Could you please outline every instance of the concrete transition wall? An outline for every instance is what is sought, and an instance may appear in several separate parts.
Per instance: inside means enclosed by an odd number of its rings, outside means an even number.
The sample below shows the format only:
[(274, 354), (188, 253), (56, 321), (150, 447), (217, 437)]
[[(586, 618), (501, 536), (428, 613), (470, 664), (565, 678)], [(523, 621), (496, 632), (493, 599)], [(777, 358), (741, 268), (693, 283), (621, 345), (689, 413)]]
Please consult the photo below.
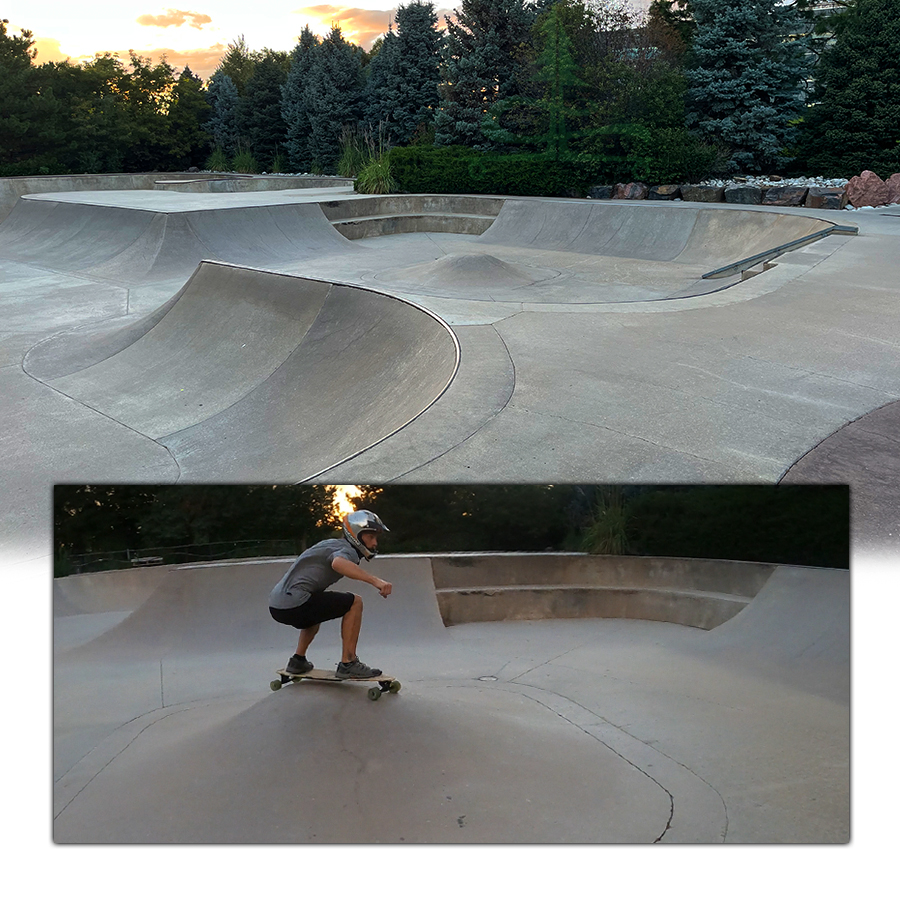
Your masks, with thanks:
[[(414, 574), (417, 616), (438, 622), (437, 613), (445, 626), (474, 622), (559, 618), (627, 618), (663, 621), (706, 629), (714, 628), (741, 612), (768, 581), (776, 565), (714, 560), (603, 556), (539, 553), (525, 554), (475, 553), (426, 556), (385, 555), (372, 563), (373, 569), (407, 587)], [(58, 617), (92, 612), (139, 611), (119, 630), (133, 631), (142, 620), (152, 624), (154, 635), (167, 624), (178, 632), (197, 615), (202, 622), (207, 605), (214, 602), (217, 620), (229, 622), (244, 641), (269, 591), (290, 562), (281, 560), (240, 560), (220, 565), (163, 566), (70, 576), (54, 581), (54, 615)], [(160, 613), (162, 600), (167, 616)]]
[(464, 554), (432, 557), (432, 565), (437, 601), (445, 625), (491, 621), (560, 618), (631, 618), (670, 622), (710, 630), (736, 615), (753, 599), (775, 570), (776, 565), (719, 560), (601, 556), (574, 554)]

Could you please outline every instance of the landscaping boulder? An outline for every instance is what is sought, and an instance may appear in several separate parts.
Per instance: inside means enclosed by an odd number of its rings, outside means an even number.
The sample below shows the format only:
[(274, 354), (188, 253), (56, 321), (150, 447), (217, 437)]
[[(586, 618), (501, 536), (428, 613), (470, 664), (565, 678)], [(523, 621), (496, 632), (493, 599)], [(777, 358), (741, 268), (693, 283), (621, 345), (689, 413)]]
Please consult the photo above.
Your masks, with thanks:
[(727, 203), (731, 203), (749, 205), (759, 205), (762, 201), (763, 190), (760, 187), (748, 184), (732, 184), (725, 188), (725, 199)]
[(649, 200), (671, 200), (681, 198), (680, 186), (676, 185), (658, 185), (650, 188), (648, 196)]
[(647, 199), (649, 193), (649, 189), (648, 185), (638, 182), (634, 182), (626, 184), (616, 184), (615, 199), (636, 200), (642, 200)]
[(825, 209), (843, 209), (847, 204), (848, 200), (847, 191), (842, 188), (811, 187), (808, 192), (805, 204), (806, 208)]
[(886, 182), (889, 194), (887, 202), (890, 203), (900, 203), (900, 173), (896, 173), (891, 175), (889, 179)]
[(849, 203), (858, 208), (866, 206), (880, 206), (887, 203), (890, 191), (886, 183), (874, 172), (865, 169), (861, 175), (852, 177), (846, 187)]
[(684, 201), (697, 202), (724, 202), (725, 198), (725, 188), (716, 186), (699, 184), (700, 185), (680, 185), (681, 194)]
[(765, 192), (762, 201), (764, 205), (787, 206), (791, 206), (796, 207), (803, 206), (807, 196), (808, 188), (800, 186), (790, 185), (779, 185), (768, 188)]
[(611, 199), (615, 190), (615, 186), (611, 185), (594, 185), (589, 188), (588, 193), (588, 197), (591, 199)]

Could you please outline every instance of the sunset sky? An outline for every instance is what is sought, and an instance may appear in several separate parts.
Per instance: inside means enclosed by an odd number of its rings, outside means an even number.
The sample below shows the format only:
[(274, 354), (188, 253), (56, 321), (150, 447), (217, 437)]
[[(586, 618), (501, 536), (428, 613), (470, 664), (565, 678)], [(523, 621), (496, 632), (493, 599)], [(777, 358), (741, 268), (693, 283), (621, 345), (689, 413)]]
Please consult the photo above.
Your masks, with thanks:
[[(240, 0), (195, 0), (186, 8), (177, 0), (174, 8), (148, 0), (94, 0), (89, 6), (58, 0), (5, 0), (0, 16), (9, 20), (9, 31), (15, 35), (22, 29), (30, 30), (36, 40), (37, 64), (69, 58), (73, 63), (91, 59), (95, 54), (109, 51), (126, 59), (128, 49), (157, 60), (164, 52), (170, 64), (179, 71), (187, 65), (200, 76), (210, 77), (228, 44), (243, 34), (250, 49), (291, 50), (305, 23), (317, 34), (325, 35), (333, 23), (339, 23), (346, 39), (368, 48), (386, 29), (396, 5), (384, 0), (360, 0), (357, 6), (317, 5), (301, 6), (302, 0), (265, 0), (257, 5)], [(440, 0), (434, 4), (440, 19), (457, 5), (459, 0)], [(650, 0), (632, 0), (636, 9), (646, 8)]]

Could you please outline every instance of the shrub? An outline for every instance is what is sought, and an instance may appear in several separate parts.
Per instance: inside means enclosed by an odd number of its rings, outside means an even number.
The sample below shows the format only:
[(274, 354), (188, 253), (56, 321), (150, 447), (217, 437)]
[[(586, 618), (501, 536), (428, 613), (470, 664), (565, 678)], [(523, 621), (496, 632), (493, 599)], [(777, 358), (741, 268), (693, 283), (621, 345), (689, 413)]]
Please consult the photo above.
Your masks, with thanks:
[(245, 149), (240, 151), (236, 154), (232, 163), (232, 171), (243, 174), (257, 174), (259, 170), (255, 157), (250, 151)]
[(384, 194), (397, 192), (397, 185), (392, 176), (390, 158), (389, 154), (385, 153), (377, 156), (371, 156), (363, 167), (354, 183), (354, 188), (357, 192), (367, 194)]
[(229, 170), (229, 165), (228, 160), (222, 148), (217, 146), (206, 162), (205, 167), (207, 170), (217, 172), (225, 172)]

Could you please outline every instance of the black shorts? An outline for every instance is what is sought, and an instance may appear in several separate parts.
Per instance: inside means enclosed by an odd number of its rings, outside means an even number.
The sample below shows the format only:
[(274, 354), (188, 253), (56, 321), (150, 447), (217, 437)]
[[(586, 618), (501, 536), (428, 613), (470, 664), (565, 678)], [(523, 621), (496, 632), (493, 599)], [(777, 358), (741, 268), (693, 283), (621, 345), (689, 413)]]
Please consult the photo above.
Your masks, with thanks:
[(300, 629), (305, 629), (329, 620), (343, 617), (350, 609), (354, 601), (354, 594), (347, 592), (333, 592), (323, 591), (311, 595), (309, 599), (300, 606), (287, 609), (282, 609), (270, 607), (270, 613), (275, 621)]

